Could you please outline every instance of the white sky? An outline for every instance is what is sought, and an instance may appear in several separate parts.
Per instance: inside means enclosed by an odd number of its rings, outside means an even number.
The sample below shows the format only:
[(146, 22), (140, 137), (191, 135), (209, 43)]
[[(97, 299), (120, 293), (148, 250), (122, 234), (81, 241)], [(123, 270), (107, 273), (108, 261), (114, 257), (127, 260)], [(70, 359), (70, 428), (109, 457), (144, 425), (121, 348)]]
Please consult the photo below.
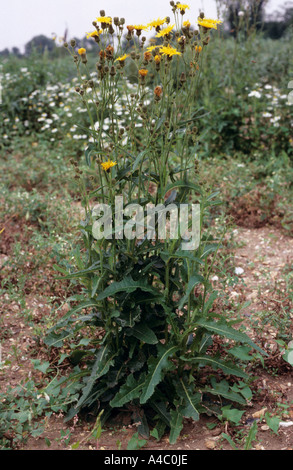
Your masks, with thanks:
[[(168, 0), (46, 0), (1, 0), (0, 45), (0, 50), (15, 46), (23, 50), (24, 44), (37, 35), (42, 34), (51, 37), (53, 32), (62, 37), (67, 27), (69, 31), (69, 37), (83, 37), (85, 32), (93, 30), (91, 23), (98, 16), (101, 9), (105, 9), (107, 15), (123, 17), (126, 19), (126, 24), (140, 23), (144, 24), (159, 17), (172, 16), (171, 8)], [(216, 0), (182, 0), (182, 4), (186, 2), (190, 7), (186, 12), (185, 18), (191, 21), (198, 16), (199, 11), (204, 11), (206, 17), (217, 18)], [(286, 0), (268, 0), (266, 11), (269, 13), (274, 11), (284, 4)]]

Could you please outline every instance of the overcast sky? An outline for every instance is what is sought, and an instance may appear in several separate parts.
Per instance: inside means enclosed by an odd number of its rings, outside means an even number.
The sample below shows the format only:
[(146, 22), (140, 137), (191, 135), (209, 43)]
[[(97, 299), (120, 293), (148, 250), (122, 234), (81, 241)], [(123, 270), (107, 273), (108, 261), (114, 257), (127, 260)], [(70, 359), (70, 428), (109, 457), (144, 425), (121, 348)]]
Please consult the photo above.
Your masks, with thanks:
[[(69, 31), (69, 37), (83, 37), (85, 32), (93, 30), (91, 23), (99, 14), (100, 9), (105, 9), (107, 16), (125, 17), (127, 24), (137, 23), (144, 24), (154, 19), (168, 15), (172, 18), (172, 14), (168, 0), (68, 0), (1, 0), (0, 45), (0, 50), (16, 46), (22, 50), (25, 43), (35, 36), (41, 34), (51, 37), (52, 33), (62, 36), (67, 27)], [(216, 0), (184, 0), (190, 7), (186, 14), (185, 18), (190, 20), (195, 19), (200, 11), (204, 11), (206, 16), (216, 18), (217, 14)], [(268, 0), (267, 12), (272, 12), (284, 4), (286, 0)]]

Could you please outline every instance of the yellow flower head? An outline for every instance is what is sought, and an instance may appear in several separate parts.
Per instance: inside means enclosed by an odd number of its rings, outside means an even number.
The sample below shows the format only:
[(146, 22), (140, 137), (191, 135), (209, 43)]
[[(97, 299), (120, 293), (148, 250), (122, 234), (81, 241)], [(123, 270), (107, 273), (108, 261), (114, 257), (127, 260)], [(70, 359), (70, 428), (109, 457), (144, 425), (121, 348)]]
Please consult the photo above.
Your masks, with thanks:
[(183, 27), (188, 28), (192, 27), (191, 26), (191, 24), (189, 20), (183, 22)]
[(202, 46), (195, 46), (195, 51), (199, 53), (200, 52), (202, 51)]
[(100, 17), (96, 18), (97, 21), (104, 24), (111, 25), (112, 23), (112, 18), (110, 17), (106, 17), (107, 16), (103, 17)]
[(158, 64), (161, 62), (161, 56), (160, 55), (156, 55), (154, 58), (155, 63)]
[(78, 50), (78, 54), (81, 55), (86, 54), (86, 49), (85, 48), (81, 48), (79, 49)]
[(222, 22), (223, 21), (210, 19), (204, 18), (198, 18), (198, 25), (199, 25), (205, 28), (209, 29), (214, 28), (212, 29), (217, 29), (217, 24), (221, 24)]
[(117, 58), (116, 61), (123, 62), (131, 55), (128, 54), (124, 54), (124, 55)]
[(156, 28), (161, 26), (166, 22), (166, 18), (162, 19), (158, 18), (158, 19), (151, 22), (147, 25), (148, 27), (152, 28)]
[(171, 25), (163, 29), (155, 35), (157, 36), (155, 37), (163, 37), (167, 35), (169, 35), (173, 28), (174, 28), (175, 24)]
[(190, 9), (189, 5), (185, 4), (177, 3), (176, 6), (179, 10), (180, 9), (181, 12), (185, 12), (186, 9)]
[(151, 52), (159, 47), (158, 45), (153, 45), (155, 46), (149, 46), (147, 47), (147, 51)]
[(142, 77), (146, 77), (148, 73), (148, 70), (144, 69), (140, 69), (139, 71), (139, 75)]
[(102, 32), (102, 30), (99, 31), (95, 30), (96, 31), (85, 33), (87, 34), (86, 38), (87, 36), (87, 39), (92, 38), (99, 37), (99, 36)]
[(113, 166), (117, 165), (117, 162), (114, 162), (110, 160), (106, 161), (108, 162), (101, 163), (101, 168), (102, 166), (103, 170), (108, 172)]
[(149, 28), (147, 24), (147, 26), (143, 25), (134, 25), (134, 29), (137, 31), (148, 31)]
[(168, 57), (172, 57), (174, 55), (181, 55), (181, 53), (171, 46), (169, 44), (168, 46), (164, 46), (160, 48), (159, 52), (163, 55), (167, 55)]

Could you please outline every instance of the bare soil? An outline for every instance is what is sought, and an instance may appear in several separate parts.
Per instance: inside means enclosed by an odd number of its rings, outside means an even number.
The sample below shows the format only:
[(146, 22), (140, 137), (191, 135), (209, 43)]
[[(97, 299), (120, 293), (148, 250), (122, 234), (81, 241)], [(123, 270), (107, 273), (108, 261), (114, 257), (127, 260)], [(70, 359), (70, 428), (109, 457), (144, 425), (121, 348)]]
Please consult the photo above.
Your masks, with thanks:
[[(222, 432), (226, 433), (236, 442), (240, 435), (247, 435), (254, 413), (265, 409), (274, 416), (278, 403), (288, 405), (287, 414), (278, 416), (288, 425), (293, 419), (293, 370), (282, 358), (275, 341), (278, 325), (273, 326), (269, 323), (260, 330), (251, 327), (250, 333), (268, 349), (272, 352), (265, 363), (265, 367), (253, 372), (256, 378), (253, 384), (255, 398), (248, 406), (242, 418), (242, 425), (236, 427), (226, 423), (221, 423), (213, 417), (204, 416), (196, 423), (190, 420), (186, 420), (182, 434), (176, 445), (170, 446), (167, 435), (159, 442), (152, 438), (146, 443), (145, 450), (196, 450), (231, 449), (230, 444), (222, 438)], [(242, 280), (236, 286), (228, 288), (229, 297), (242, 303), (248, 301), (252, 302), (242, 310), (242, 314), (247, 320), (248, 325), (259, 318), (260, 312), (267, 311), (276, 316), (284, 316), (284, 309), (290, 307), (285, 282), (285, 273), (293, 254), (293, 239), (276, 227), (265, 226), (257, 228), (238, 227), (233, 235), (239, 245), (235, 254), (236, 267), (244, 270), (238, 277)], [(42, 381), (42, 373), (33, 369), (30, 358), (44, 358), (42, 350), (33, 335), (33, 328), (21, 319), (23, 314), (22, 307), (17, 303), (4, 298), (0, 313), (2, 324), (0, 334), (2, 349), (2, 360), (10, 359), (11, 364), (0, 371), (0, 390), (5, 391), (8, 386), (15, 386), (23, 379), (31, 375), (36, 381)], [(70, 449), (74, 443), (80, 442), (80, 449), (92, 449), (109, 450), (126, 449), (129, 440), (136, 429), (131, 423), (130, 416), (126, 413), (105, 427), (98, 444), (89, 437), (94, 423), (80, 420), (74, 423), (64, 424), (62, 414), (56, 414), (46, 420), (46, 431), (38, 438), (29, 438), (26, 444), (19, 448), (26, 450), (39, 450)], [(258, 450), (270, 450), (293, 449), (293, 425), (280, 426), (278, 436), (266, 427), (266, 423), (261, 416), (258, 420), (258, 435), (253, 447)], [(51, 311), (46, 301), (47, 287), (52, 286), (49, 282), (42, 285), (37, 282), (37, 288), (29, 284), (25, 292), (26, 310), (30, 310), (35, 326)], [(6, 230), (5, 237), (2, 236), (0, 258), (0, 277), (4, 278), (10, 268), (2, 265), (8, 260), (12, 252), (10, 248), (15, 238)], [(71, 433), (70, 441), (67, 447), (61, 437), (60, 431), (69, 429)], [(61, 287), (55, 286), (55, 294), (64, 299)], [(212, 423), (216, 424), (212, 430), (207, 427)], [(50, 441), (50, 447), (46, 444), (45, 438)], [(28, 265), (27, 270), (33, 269), (33, 265)], [(48, 266), (48, 278), (52, 275)], [(13, 230), (16, 222), (11, 220)], [(238, 443), (239, 447), (244, 444)]]

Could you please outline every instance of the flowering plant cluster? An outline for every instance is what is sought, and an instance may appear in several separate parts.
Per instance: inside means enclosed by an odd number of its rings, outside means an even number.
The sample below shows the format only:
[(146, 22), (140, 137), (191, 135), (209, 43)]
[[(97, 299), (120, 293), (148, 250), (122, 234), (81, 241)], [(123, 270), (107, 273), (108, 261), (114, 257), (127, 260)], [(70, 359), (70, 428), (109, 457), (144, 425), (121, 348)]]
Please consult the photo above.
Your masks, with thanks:
[[(66, 417), (70, 419), (82, 409), (98, 411), (104, 410), (105, 419), (122, 407), (128, 406), (140, 420), (139, 433), (149, 436), (149, 425), (156, 425), (160, 438), (168, 428), (171, 444), (176, 441), (182, 429), (184, 417), (199, 420), (199, 415), (207, 410), (205, 394), (231, 396), (234, 400), (244, 404), (245, 398), (235, 382), (231, 392), (228, 382), (221, 380), (221, 375), (232, 374), (243, 379), (248, 376), (242, 369), (213, 353), (213, 336), (218, 333), (230, 340), (247, 343), (253, 348), (260, 349), (245, 334), (235, 330), (223, 316), (220, 320), (211, 310), (216, 296), (208, 279), (220, 245), (212, 237), (205, 222), (205, 214), (215, 203), (216, 194), (201, 183), (199, 162), (197, 157), (199, 113), (194, 108), (194, 96), (198, 86), (204, 52), (211, 39), (210, 32), (220, 24), (219, 20), (206, 19), (203, 12), (194, 23), (183, 18), (189, 6), (171, 1), (174, 23), (167, 17), (155, 20), (146, 25), (128, 25), (123, 18), (106, 16), (103, 10), (93, 24), (95, 30), (87, 34), (98, 44), (95, 78), (90, 73), (87, 51), (73, 41), (65, 44), (77, 68), (79, 81), (75, 89), (89, 114), (91, 139), (85, 153), (92, 189), (88, 189), (77, 162), (73, 159), (86, 216), (81, 224), (84, 250), (77, 255), (78, 271), (64, 273), (66, 278), (78, 280), (84, 287), (84, 299), (65, 315), (49, 334), (48, 344), (62, 344), (63, 340), (89, 327), (92, 333), (91, 347), (81, 356), (81, 367), (70, 379), (83, 381), (83, 389), (78, 401)], [(147, 205), (159, 207), (165, 218), (166, 230), (171, 225), (170, 204), (173, 209), (192, 203), (199, 205), (199, 243), (190, 251), (183, 251), (180, 237), (156, 236), (156, 229), (160, 222), (160, 217), (153, 222), (153, 237), (142, 231), (137, 217), (131, 217), (131, 207), (140, 213), (143, 222), (148, 216)], [(110, 208), (103, 219), (115, 218), (115, 224), (111, 230), (96, 237), (97, 205)], [(201, 383), (201, 369), (205, 366), (222, 371), (218, 382), (212, 373), (212, 385)], [(131, 93), (125, 73), (125, 65), (132, 62), (135, 73)], [(148, 43), (142, 31), (152, 28), (162, 43)], [(117, 197), (129, 205), (123, 214), (117, 209)], [(186, 238), (192, 221), (190, 217), (181, 236)], [(127, 103), (120, 104), (120, 89), (125, 91)], [(128, 113), (128, 122), (125, 127), (120, 124), (124, 113)], [(120, 236), (123, 228), (131, 234), (127, 237)], [(86, 315), (79, 314), (86, 309)]]

